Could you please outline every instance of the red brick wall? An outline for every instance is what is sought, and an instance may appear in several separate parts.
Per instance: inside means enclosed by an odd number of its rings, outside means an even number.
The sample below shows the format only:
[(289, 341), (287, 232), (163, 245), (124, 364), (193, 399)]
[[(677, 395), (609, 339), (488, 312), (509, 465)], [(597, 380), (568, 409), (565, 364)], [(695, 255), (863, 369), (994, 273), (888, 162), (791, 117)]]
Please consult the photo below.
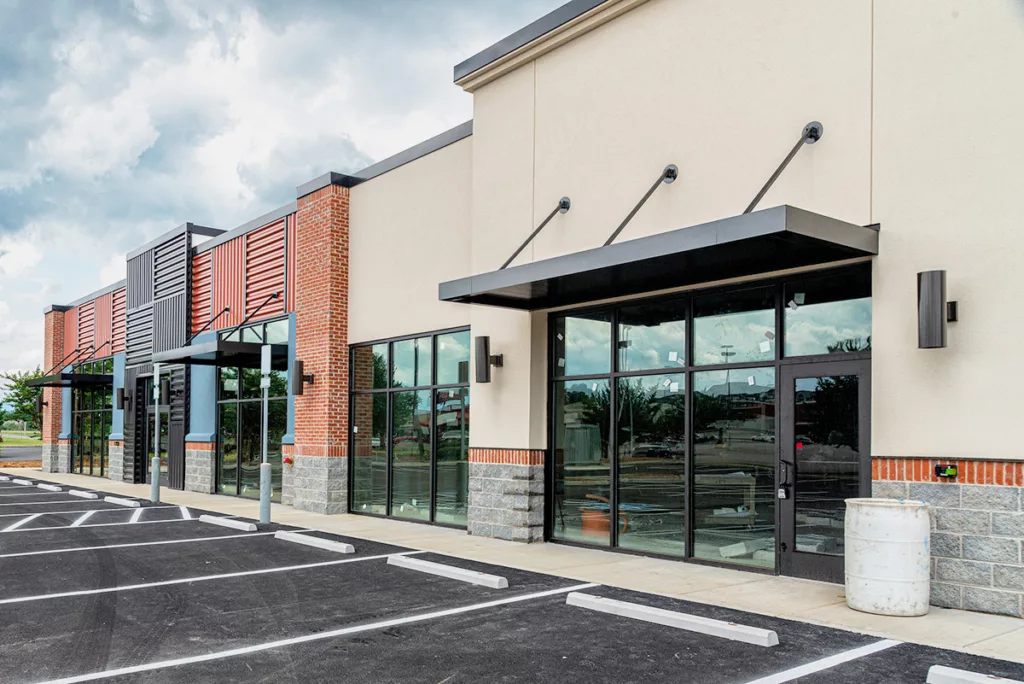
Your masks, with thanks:
[[(875, 458), (872, 463), (872, 479), (878, 481), (947, 482), (962, 484), (984, 484), (1014, 486), (1024, 486), (1024, 462), (964, 460), (915, 458)], [(934, 473), (935, 466), (940, 464), (955, 464), (958, 468), (958, 478), (938, 478)]]
[(295, 438), (294, 453), (298, 456), (322, 456), (345, 457), (347, 450), (348, 418), (348, 349), (347, 330), (348, 318), (349, 192), (347, 188), (331, 185), (298, 200), (296, 235), (296, 359), (304, 361), (304, 372), (315, 376), (314, 384), (306, 385), (303, 395), (295, 398)]
[[(48, 370), (63, 359), (65, 355), (65, 311), (52, 311), (44, 315), (44, 371)], [(60, 388), (44, 388), (43, 393), (44, 401), (47, 405), (43, 407), (42, 420), (42, 441), (47, 444), (56, 444), (61, 430), (62, 402), (62, 392)], [(53, 372), (61, 372), (60, 368)]]
[(503, 449), (481, 448), (470, 448), (468, 458), (470, 463), (481, 463), (527, 465), (544, 465), (545, 449)]

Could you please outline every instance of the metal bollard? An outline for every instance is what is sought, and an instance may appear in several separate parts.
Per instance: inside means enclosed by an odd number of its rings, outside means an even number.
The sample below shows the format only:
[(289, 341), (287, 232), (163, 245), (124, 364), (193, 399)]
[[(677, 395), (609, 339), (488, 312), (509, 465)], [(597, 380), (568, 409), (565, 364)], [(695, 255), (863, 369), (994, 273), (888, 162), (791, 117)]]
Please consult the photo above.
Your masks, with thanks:
[(272, 487), (272, 481), (271, 477), (272, 467), (270, 463), (262, 463), (260, 466), (260, 524), (270, 524), (270, 520)]
[(160, 503), (160, 460), (159, 456), (154, 456), (151, 462), (151, 501), (154, 503)]

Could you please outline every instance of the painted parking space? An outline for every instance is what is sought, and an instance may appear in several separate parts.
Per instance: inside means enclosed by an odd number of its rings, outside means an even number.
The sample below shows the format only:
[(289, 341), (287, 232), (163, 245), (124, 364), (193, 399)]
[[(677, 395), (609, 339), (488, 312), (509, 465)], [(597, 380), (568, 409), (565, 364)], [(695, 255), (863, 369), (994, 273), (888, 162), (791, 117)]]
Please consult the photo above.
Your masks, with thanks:
[[(46, 525), (0, 536), (18, 548), (0, 556), (6, 572), (0, 579), (0, 652), (0, 681), (19, 683), (55, 681), (170, 682), (238, 681), (471, 682), (491, 681), (522, 682), (719, 682), (777, 684), (791, 680), (851, 684), (867, 681), (922, 682), (933, 663), (1020, 679), (1024, 666), (881, 640), (877, 637), (592, 584), (282, 525), (260, 526), (256, 533), (242, 533), (197, 521), (205, 511), (166, 505), (75, 513), (48, 512), (25, 525), (42, 520)], [(757, 645), (566, 604), (573, 592), (777, 633), (778, 645)], [(274, 538), (279, 529), (353, 545), (352, 555)], [(405, 567), (387, 563), (397, 553), (463, 573), (424, 572), (417, 563)], [(463, 581), (468, 572), (505, 578), (507, 589)]]

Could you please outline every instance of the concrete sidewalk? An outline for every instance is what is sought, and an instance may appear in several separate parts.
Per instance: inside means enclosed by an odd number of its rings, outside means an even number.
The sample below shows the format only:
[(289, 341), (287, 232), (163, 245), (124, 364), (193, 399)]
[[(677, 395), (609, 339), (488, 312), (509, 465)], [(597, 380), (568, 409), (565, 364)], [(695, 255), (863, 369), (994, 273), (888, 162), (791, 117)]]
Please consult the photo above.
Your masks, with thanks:
[[(463, 531), (393, 520), (354, 515), (327, 516), (295, 510), (289, 506), (273, 505), (272, 518), (274, 522), (327, 531), (345, 535), (590, 582), (829, 626), (882, 637), (1024, 663), (1024, 620), (1014, 618), (933, 607), (926, 617), (898, 618), (870, 615), (846, 607), (843, 586), (698, 565), (553, 544), (524, 544), (470, 536)], [(258, 501), (162, 489), (162, 501), (258, 520)], [(134, 485), (81, 475), (42, 473), (38, 470), (0, 467), (3, 472), (40, 478), (80, 488), (149, 499), (149, 485)]]

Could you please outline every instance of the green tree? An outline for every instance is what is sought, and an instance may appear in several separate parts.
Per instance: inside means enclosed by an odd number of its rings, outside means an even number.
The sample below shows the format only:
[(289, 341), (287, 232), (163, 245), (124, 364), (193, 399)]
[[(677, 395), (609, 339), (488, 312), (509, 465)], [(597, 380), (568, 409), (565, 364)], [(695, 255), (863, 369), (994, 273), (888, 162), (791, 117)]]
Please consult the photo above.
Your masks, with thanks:
[(0, 374), (0, 391), (3, 395), (3, 400), (7, 407), (7, 419), (22, 421), (29, 423), (33, 428), (37, 429), (41, 428), (40, 416), (37, 410), (37, 401), (42, 392), (42, 388), (27, 386), (28, 381), (42, 376), (42, 370), (38, 367), (32, 371), (20, 372), (16, 371)]

